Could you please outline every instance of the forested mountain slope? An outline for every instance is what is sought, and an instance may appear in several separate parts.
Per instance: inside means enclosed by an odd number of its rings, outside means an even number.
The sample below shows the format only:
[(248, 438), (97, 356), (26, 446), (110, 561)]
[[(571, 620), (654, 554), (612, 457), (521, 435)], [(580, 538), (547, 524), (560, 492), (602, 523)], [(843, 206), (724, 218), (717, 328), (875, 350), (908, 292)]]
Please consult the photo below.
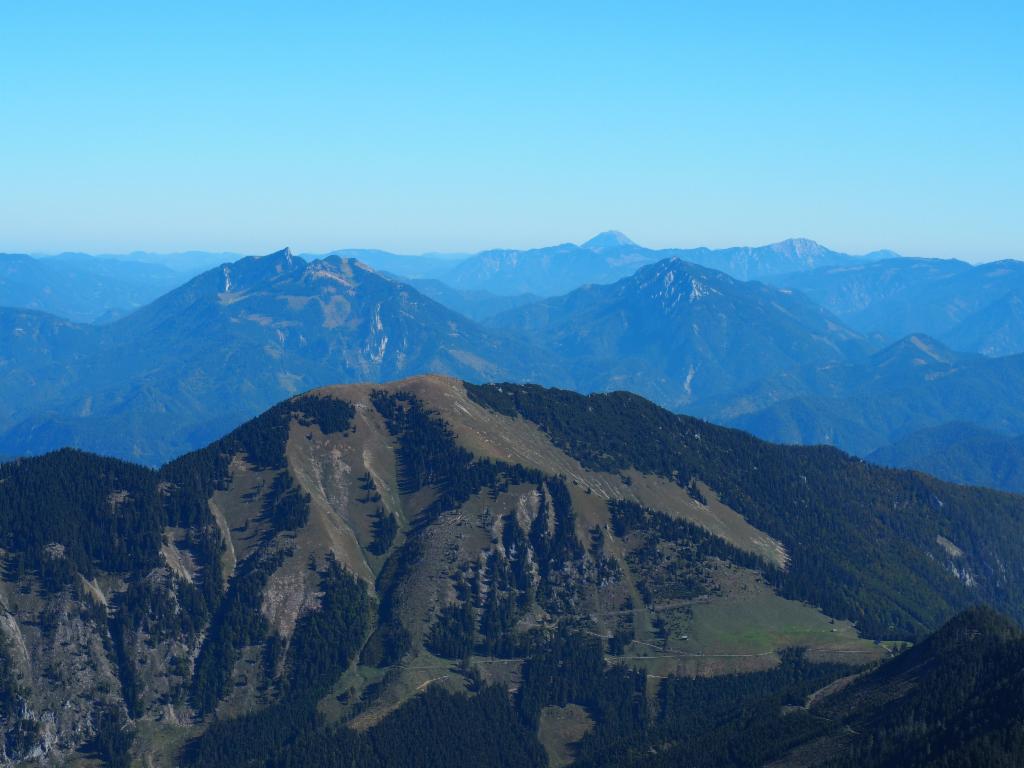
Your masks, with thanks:
[(952, 422), (938, 426), (915, 431), (895, 442), (868, 455), (868, 459), (878, 464), (918, 469), (954, 482), (1004, 489), (1016, 493), (1024, 493), (1024, 436), (1013, 436), (960, 422)]
[(563, 754), (585, 764), (613, 764), (620, 749), (656, 742), (658, 701), (686, 700), (695, 675), (764, 696), (807, 694), (869, 662), (888, 657), (973, 602), (987, 601), (1022, 616), (1024, 499), (865, 464), (832, 449), (782, 447), (666, 411), (631, 394), (592, 395), (517, 385), (468, 386), (452, 378), (422, 377), (389, 384), (330, 387), (285, 401), (217, 442), (154, 470), (71, 450), (0, 465), (0, 544), (5, 565), (0, 590), (0, 714), (5, 759), (65, 764), (78, 756), (98, 755), (111, 764), (194, 765), (543, 765)]
[(946, 768), (973, 766), (1012, 768), (1024, 759), (1024, 702), (1022, 698), (1024, 638), (1016, 625), (989, 609), (977, 608), (964, 612), (915, 647), (865, 674), (808, 665), (798, 657), (786, 657), (779, 668), (770, 672), (708, 679), (668, 679), (662, 683), (656, 712), (642, 732), (606, 743), (600, 751), (577, 762), (581, 766), (694, 766), (698, 768)]

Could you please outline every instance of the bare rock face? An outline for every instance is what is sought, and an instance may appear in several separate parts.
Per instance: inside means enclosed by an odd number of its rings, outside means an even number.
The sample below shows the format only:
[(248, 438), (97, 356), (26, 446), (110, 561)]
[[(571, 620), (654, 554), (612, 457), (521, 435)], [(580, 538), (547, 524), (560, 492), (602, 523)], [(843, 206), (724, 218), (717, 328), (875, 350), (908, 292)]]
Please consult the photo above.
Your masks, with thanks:
[(123, 710), (118, 672), (107, 653), (110, 643), (104, 612), (89, 600), (85, 602), (70, 589), (46, 599), (36, 593), (19, 591), (8, 597), (11, 612), (4, 614), (0, 627), (18, 692), (16, 710), (6, 713), (7, 759), (12, 762), (31, 759), (58, 764), (61, 758), (94, 735), (94, 725), (100, 713), (110, 708)]

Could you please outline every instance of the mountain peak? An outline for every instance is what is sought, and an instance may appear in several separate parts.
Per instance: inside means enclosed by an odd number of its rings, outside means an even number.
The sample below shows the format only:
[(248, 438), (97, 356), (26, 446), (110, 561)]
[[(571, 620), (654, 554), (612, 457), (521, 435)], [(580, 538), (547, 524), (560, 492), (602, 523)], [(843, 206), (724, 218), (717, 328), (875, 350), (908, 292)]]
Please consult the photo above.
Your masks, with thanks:
[(601, 250), (626, 246), (636, 246), (637, 244), (620, 231), (614, 230), (609, 230), (600, 233), (583, 243), (581, 247), (586, 249), (595, 250)]
[(797, 237), (799, 238), (789, 238), (774, 244), (770, 247), (777, 250), (789, 251), (797, 255), (814, 254), (827, 250), (817, 242), (811, 239)]
[(233, 263), (236, 268), (247, 264), (250, 269), (254, 269), (260, 274), (264, 274), (268, 270), (279, 272), (290, 269), (305, 263), (303, 259), (294, 256), (290, 248), (286, 247), (268, 254), (245, 257)]
[(950, 349), (937, 340), (925, 334), (915, 332), (897, 341), (888, 347), (876, 353), (873, 358), (878, 366), (882, 367), (894, 364), (908, 364), (915, 367), (932, 366), (946, 366), (955, 365), (961, 358), (965, 356)]
[(287, 260), (292, 258), (293, 254), (289, 246), (279, 250), (262, 256), (257, 256), (254, 258), (261, 259), (274, 260), (283, 259)]
[(357, 267), (367, 271), (375, 271), (371, 266), (361, 260), (355, 255), (332, 253), (311, 263), (321, 263), (335, 265), (346, 265), (352, 267)]
[(636, 273), (633, 278), (627, 278), (623, 283), (629, 282), (650, 298), (660, 300), (665, 308), (670, 309), (684, 301), (691, 304), (713, 295), (721, 295), (722, 291), (713, 286), (721, 287), (723, 277), (728, 283), (734, 282), (723, 273), (701, 267), (678, 257), (670, 257), (643, 268)]
[(903, 258), (902, 255), (890, 249), (878, 249), (864, 254), (862, 258), (865, 260), (882, 260), (899, 259)]
[(286, 247), (277, 251), (261, 255), (246, 256), (226, 266), (238, 269), (247, 269), (261, 275), (267, 274), (267, 270), (276, 273), (293, 267), (298, 263), (305, 264), (304, 260), (295, 257), (290, 248)]
[(735, 282), (729, 275), (719, 270), (713, 269), (691, 261), (679, 256), (671, 256), (644, 267), (636, 273), (637, 277), (642, 274), (661, 275), (672, 274), (678, 277), (696, 277), (714, 280), (720, 280), (724, 279), (730, 282)]
[(313, 276), (323, 277), (328, 274), (335, 277), (340, 276), (346, 278), (361, 277), (367, 275), (382, 277), (391, 282), (402, 282), (382, 275), (369, 265), (353, 256), (342, 256), (333, 254), (323, 258), (310, 262), (307, 268), (307, 273)]

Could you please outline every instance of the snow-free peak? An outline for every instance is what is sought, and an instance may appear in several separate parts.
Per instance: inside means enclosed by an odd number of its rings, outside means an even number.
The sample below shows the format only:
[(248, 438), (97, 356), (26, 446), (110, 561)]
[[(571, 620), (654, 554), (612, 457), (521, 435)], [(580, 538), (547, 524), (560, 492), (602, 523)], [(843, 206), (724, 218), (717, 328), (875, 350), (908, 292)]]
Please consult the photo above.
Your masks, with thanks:
[(600, 250), (628, 246), (636, 246), (636, 243), (620, 231), (614, 230), (609, 230), (600, 233), (582, 244), (583, 248), (594, 250)]

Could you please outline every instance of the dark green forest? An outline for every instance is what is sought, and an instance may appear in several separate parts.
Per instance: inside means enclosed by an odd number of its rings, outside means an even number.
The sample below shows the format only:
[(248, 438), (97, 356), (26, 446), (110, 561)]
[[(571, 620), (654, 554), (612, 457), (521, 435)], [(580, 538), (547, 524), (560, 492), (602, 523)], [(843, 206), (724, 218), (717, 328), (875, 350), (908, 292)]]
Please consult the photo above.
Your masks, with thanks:
[[(654, 704), (645, 700), (645, 675), (620, 666), (607, 668), (599, 640), (570, 632), (552, 636), (528, 656), (517, 695), (491, 685), (470, 696), (430, 688), (365, 733), (328, 725), (314, 712), (268, 714), (211, 728), (201, 740), (195, 764), (207, 766), (388, 766), (479, 765), (530, 766), (547, 764), (535, 735), (541, 708), (572, 703), (584, 706), (597, 725), (578, 743), (576, 765), (585, 768), (694, 765), (700, 768), (754, 768), (778, 759), (811, 742), (830, 745), (820, 765), (832, 768), (912, 766), (916, 768), (1017, 765), (1024, 752), (1024, 679), (1024, 638), (1014, 625), (988, 609), (975, 609), (958, 617), (910, 651), (855, 679), (845, 690), (808, 709), (807, 696), (836, 679), (857, 673), (858, 669), (837, 664), (809, 663), (799, 648), (783, 653), (780, 666), (768, 671), (703, 678), (670, 676), (661, 681)], [(866, 738), (849, 740), (850, 729)], [(229, 732), (244, 723), (243, 732)]]
[[(516, 464), (482, 459), (460, 447), (450, 426), (412, 393), (375, 391), (371, 399), (397, 449), (399, 490), (405, 497), (430, 489), (431, 499), (405, 529), (385, 507), (369, 473), (360, 478), (361, 502), (375, 506), (369, 552), (381, 559), (374, 593), (332, 558), (308, 566), (319, 583), (317, 609), (301, 614), (288, 641), (274, 635), (260, 611), (264, 585), (291, 552), (288, 534), (307, 523), (310, 500), (287, 469), (285, 450), (290, 424), (337, 434), (352, 429), (352, 405), (308, 395), (283, 403), (219, 441), (156, 470), (71, 450), (0, 465), (0, 542), (7, 580), (44, 595), (67, 594), (80, 603), (86, 620), (108, 630), (107, 656), (116, 671), (126, 708), (98, 707), (86, 752), (113, 766), (129, 765), (142, 693), (138, 645), (183, 638), (199, 646), (193, 669), (166, 701), (190, 704), (205, 726), (185, 747), (181, 759), (193, 766), (546, 766), (537, 730), (545, 708), (579, 704), (596, 724), (574, 747), (578, 767), (673, 765), (750, 768), (783, 758), (810, 743), (829, 743), (827, 768), (1017, 766), (1024, 751), (1024, 640), (1013, 621), (987, 609), (964, 609), (981, 598), (1019, 614), (1018, 558), (1012, 556), (1024, 514), (1018, 497), (944, 484), (919, 474), (876, 468), (831, 449), (780, 447), (664, 411), (630, 395), (583, 396), (552, 390), (498, 385), (468, 388), (475, 400), (508, 415), (531, 419), (588, 468), (620, 473), (629, 468), (671, 477), (699, 503), (707, 503), (694, 480), (704, 481), (752, 523), (785, 543), (791, 563), (783, 570), (687, 522), (632, 502), (610, 501), (611, 532), (620, 540), (643, 601), (703, 595), (707, 562), (724, 561), (757, 571), (782, 594), (814, 603), (876, 637), (915, 639), (915, 647), (862, 674), (840, 692), (808, 706), (811, 693), (863, 669), (810, 661), (801, 649), (786, 650), (774, 670), (707, 678), (668, 676), (655, 683), (620, 657), (634, 635), (630, 599), (612, 638), (595, 637), (575, 614), (581, 584), (619, 579), (617, 562), (605, 556), (605, 531), (595, 527), (581, 542), (567, 479)], [(427, 529), (479, 493), (494, 498), (512, 486), (535, 491), (540, 510), (528, 527), (511, 514), (495, 517), (491, 547), (453, 577), (455, 600), (434, 614), (424, 642), (464, 685), (461, 693), (430, 686), (364, 731), (325, 717), (321, 704), (354, 661), (392, 673), (413, 642), (396, 611), (407, 576), (422, 560)], [(206, 499), (226, 482), (230, 457), (238, 454), (271, 474), (260, 515), (267, 531), (227, 581), (221, 567), (222, 544)], [(39, 738), (38, 724), (24, 718), (25, 693), (10, 646), (0, 646), (0, 717), (6, 753), (16, 753)], [(233, 717), (218, 716), (237, 661), (252, 647), (262, 651), (261, 707)], [(1001, 572), (978, 571), (973, 591), (951, 573), (937, 536), (959, 543), (967, 563), (1003, 562)], [(474, 656), (523, 660), (515, 688), (484, 683)], [(191, 581), (160, 570), (160, 547), (169, 528), (195, 565)], [(91, 599), (81, 580), (112, 573), (125, 584), (108, 610)], [(520, 619), (539, 606), (560, 620), (553, 626), (518, 629)], [(349, 718), (368, 702), (344, 701)]]
[[(671, 478), (687, 489), (695, 476), (705, 482), (753, 525), (783, 542), (792, 559), (788, 570), (765, 573), (782, 595), (811, 602), (832, 616), (854, 620), (862, 633), (875, 638), (916, 638), (980, 598), (1021, 619), (1024, 614), (1024, 563), (1015, 551), (1024, 536), (1024, 503), (1021, 498), (997, 491), (952, 485), (917, 473), (877, 467), (833, 448), (774, 445), (744, 433), (671, 413), (629, 392), (587, 395), (529, 385), (465, 385), (472, 399), (505, 415), (525, 418), (538, 424), (555, 443), (590, 469), (617, 472), (630, 468)], [(978, 567), (971, 590), (945, 564), (948, 558), (936, 540), (940, 536), (959, 544)], [(996, 562), (1003, 564), (1004, 571), (991, 570)]]

